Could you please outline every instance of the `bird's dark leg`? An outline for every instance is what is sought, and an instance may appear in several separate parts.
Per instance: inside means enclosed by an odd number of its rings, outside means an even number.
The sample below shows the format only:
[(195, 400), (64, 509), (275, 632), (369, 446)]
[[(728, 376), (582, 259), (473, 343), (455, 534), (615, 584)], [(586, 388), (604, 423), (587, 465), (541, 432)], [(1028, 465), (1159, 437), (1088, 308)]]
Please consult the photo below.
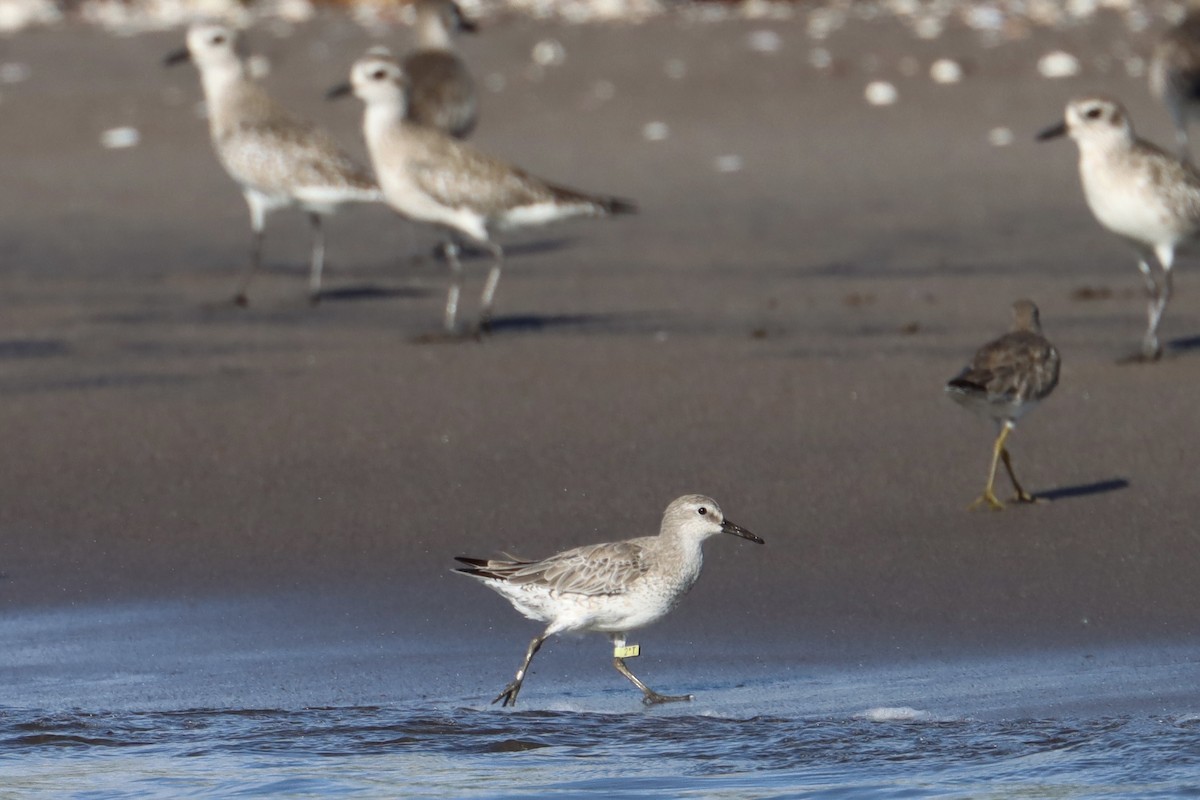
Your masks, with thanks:
[(233, 301), (237, 306), (244, 307), (248, 305), (248, 299), (246, 293), (249, 284), (260, 267), (263, 241), (266, 211), (263, 202), (248, 193), (246, 199), (249, 207), (251, 218), (252, 236), (251, 259), (238, 284)]
[(478, 331), (485, 334), (489, 331), (493, 312), (495, 292), (501, 275), (504, 257), (503, 250), (499, 245), (491, 242), (484, 242), (494, 259), (481, 296), (481, 306), (478, 325)]
[(998, 464), (1005, 449), (1005, 442), (1013, 427), (1012, 422), (1005, 422), (1002, 426), (1001, 431), (995, 442), (988, 480), (983, 494), (969, 505), (969, 510), (977, 510), (985, 505), (992, 510), (1001, 510), (1004, 506), (994, 494), (994, 485)]
[(517, 697), (521, 689), (526, 674), (531, 661), (542, 645), (548, 635), (547, 633), (543, 633), (532, 640), (527, 650), (525, 657), (521, 666), (517, 671), (514, 678), (506, 687), (492, 702), (494, 704), (502, 701), (502, 707), (515, 705)]
[(660, 694), (651, 689), (631, 672), (625, 663), (624, 658), (617, 656), (616, 652), (625, 647), (625, 639), (623, 635), (613, 637), (614, 650), (613, 665), (619, 672), (643, 692), (643, 704), (650, 705), (671, 702), (685, 702), (694, 700), (692, 695), (669, 696)]
[(311, 304), (315, 305), (320, 302), (322, 276), (324, 261), (324, 239), (320, 216), (315, 213), (310, 213), (310, 221), (313, 235), (309, 289), (309, 299)]

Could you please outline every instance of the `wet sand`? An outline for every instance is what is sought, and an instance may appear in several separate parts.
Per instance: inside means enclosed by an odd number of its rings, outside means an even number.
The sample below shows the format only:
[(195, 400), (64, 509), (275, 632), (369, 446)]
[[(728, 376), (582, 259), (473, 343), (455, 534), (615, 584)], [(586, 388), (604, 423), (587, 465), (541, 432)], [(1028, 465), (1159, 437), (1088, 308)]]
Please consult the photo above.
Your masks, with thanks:
[[(856, 23), (827, 42), (836, 69), (814, 70), (800, 22), (568, 27), (510, 20), (463, 47), (475, 71), (504, 77), (502, 91), (486, 91), (476, 144), (557, 182), (637, 199), (639, 217), (575, 223), (507, 238), (511, 258), (498, 294), (498, 332), (482, 343), (422, 345), (413, 339), (438, 328), (447, 275), (428, 255), (436, 239), (379, 208), (352, 209), (329, 223), (325, 302), (306, 305), (307, 228), (302, 215), (276, 214), (267, 227), (267, 268), (244, 310), (227, 305), (249, 241), (245, 205), (210, 153), (194, 71), (158, 67), (181, 33), (119, 38), (72, 26), (7, 39), (2, 60), (30, 64), (29, 80), (3, 87), (0, 298), (0, 477), (0, 603), (10, 611), (120, 603), (187, 603), (276, 594), (319, 609), (328, 595), (358, 597), (338, 619), (300, 613), (292, 629), (365, 626), (394, 643), (431, 628), (512, 662), (533, 627), (485, 589), (449, 574), (452, 556), (505, 550), (532, 557), (582, 543), (654, 532), (665, 503), (685, 491), (713, 494), (731, 518), (767, 539), (764, 549), (730, 539), (709, 542), (707, 570), (689, 599), (649, 637), (703, 647), (706, 635), (792, 645), (808, 659), (1058, 645), (1087, 648), (1136, 641), (1194, 643), (1198, 607), (1194, 404), (1200, 312), (1193, 262), (1184, 258), (1163, 330), (1173, 349), (1153, 367), (1116, 364), (1136, 348), (1146, 310), (1133, 257), (1093, 221), (1081, 199), (1072, 144), (1032, 142), (1073, 94), (1100, 89), (1125, 99), (1142, 135), (1168, 142), (1166, 115), (1118, 64), (1096, 65), (1122, 41), (1146, 53), (1150, 43), (1103, 18), (1096, 25), (989, 49), (963, 30), (921, 43), (892, 23)], [(985, 479), (993, 430), (944, 399), (941, 388), (980, 344), (1006, 329), (1010, 301), (1032, 296), (1064, 361), (1060, 388), (1019, 427), (1010, 447), (1024, 484), (1052, 501), (989, 515), (965, 511)], [(259, 29), (250, 45), (274, 59), (268, 85), (291, 107), (321, 122), (360, 155), (359, 103), (324, 104), (322, 94), (373, 39), (331, 15), (283, 40)], [(1036, 75), (1036, 58), (1061, 45), (1084, 57), (1082, 77), (1051, 82)], [(548, 36), (565, 45), (566, 62), (531, 77), (529, 49)], [(943, 87), (925, 77), (930, 62), (945, 55), (964, 59), (966, 80)], [(895, 81), (900, 103), (875, 109), (861, 98), (872, 78)], [(142, 142), (129, 150), (103, 150), (101, 131), (133, 124)], [(782, 36), (779, 53), (753, 53), (746, 35), (767, 28)], [(484, 269), (469, 263), (464, 315), (472, 317)], [(1016, 135), (1011, 147), (992, 147), (987, 133), (1002, 125)], [(642, 127), (657, 120), (670, 126), (666, 141), (646, 141)], [(719, 172), (715, 158), (739, 155), (740, 171)], [(902, 57), (918, 58), (921, 75), (901, 76)], [(667, 59), (686, 62), (682, 80), (666, 76)]]

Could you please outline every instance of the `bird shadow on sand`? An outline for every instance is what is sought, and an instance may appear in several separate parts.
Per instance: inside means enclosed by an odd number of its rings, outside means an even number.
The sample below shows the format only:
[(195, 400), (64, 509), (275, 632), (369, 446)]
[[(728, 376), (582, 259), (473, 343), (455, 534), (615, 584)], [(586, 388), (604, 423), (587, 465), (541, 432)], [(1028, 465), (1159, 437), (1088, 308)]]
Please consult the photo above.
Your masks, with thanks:
[(1130, 486), (1130, 481), (1123, 478), (1115, 478), (1096, 482), (1058, 488), (1036, 493), (1035, 497), (1039, 500), (1055, 501), (1097, 495), (1125, 489)]
[(332, 302), (352, 302), (402, 298), (407, 299), (417, 299), (427, 297), (438, 292), (430, 289), (411, 287), (387, 287), (370, 284), (352, 286), (346, 286), (321, 290), (319, 297), (319, 303)]
[(623, 333), (641, 329), (647, 321), (645, 315), (609, 313), (585, 314), (522, 314), (494, 317), (490, 322), (488, 332), (493, 335), (536, 333), (558, 330), (577, 332), (598, 332)]
[(71, 351), (70, 347), (65, 341), (54, 339), (32, 340), (0, 340), (0, 360), (21, 359), (36, 359), (57, 357), (69, 355)]
[(1167, 344), (1166, 350), (1171, 353), (1187, 353), (1194, 350), (1200, 350), (1200, 335), (1198, 335), (1171, 340)]

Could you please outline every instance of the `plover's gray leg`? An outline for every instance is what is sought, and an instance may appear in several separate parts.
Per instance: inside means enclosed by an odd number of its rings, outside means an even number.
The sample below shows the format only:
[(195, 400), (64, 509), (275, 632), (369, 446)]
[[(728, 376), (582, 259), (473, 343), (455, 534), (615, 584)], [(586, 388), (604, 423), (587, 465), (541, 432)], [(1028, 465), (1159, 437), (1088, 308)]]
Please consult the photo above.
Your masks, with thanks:
[(1162, 271), (1162, 278), (1157, 280), (1147, 257), (1142, 257), (1139, 261), (1139, 268), (1143, 275), (1148, 295), (1148, 323), (1142, 346), (1142, 357), (1149, 360), (1156, 360), (1162, 356), (1162, 348), (1157, 335), (1158, 328), (1172, 293), (1172, 269), (1175, 249), (1169, 245), (1155, 247), (1154, 251)]
[(479, 315), (478, 328), (480, 332), (487, 332), (490, 327), (494, 304), (494, 296), (502, 271), (504, 255), (503, 250), (500, 245), (490, 242), (485, 243), (494, 259), (481, 296), (481, 309)]
[(493, 700), (492, 704), (503, 701), (502, 707), (515, 705), (516, 701), (532, 658), (538, 651), (549, 634), (547, 631), (532, 640), (527, 650), (525, 657), (521, 666), (517, 671), (514, 678), (498, 696)]
[[(624, 659), (614, 654), (613, 665), (619, 672), (643, 692), (643, 704), (650, 705), (671, 702), (688, 702), (694, 699), (692, 695), (669, 696), (660, 694), (651, 689), (631, 672), (625, 663)], [(611, 637), (614, 647), (614, 652), (625, 645), (626, 638), (624, 634), (616, 634)]]
[(318, 304), (320, 300), (321, 285), (325, 251), (323, 231), (320, 214), (314, 213), (309, 214), (313, 237), (309, 289), (309, 299), (312, 304)]
[(463, 278), (463, 269), (458, 256), (459, 248), (456, 242), (448, 240), (442, 249), (451, 270), (451, 283), (448, 292), (444, 315), (444, 323), (447, 333), (455, 332), (457, 310)]
[(1162, 349), (1157, 336), (1157, 331), (1166, 307), (1169, 303), (1172, 292), (1172, 271), (1174, 256), (1174, 246), (1167, 244), (1163, 244), (1155, 247), (1155, 253), (1162, 268), (1162, 278), (1158, 285), (1158, 290), (1151, 308), (1147, 338), (1153, 345), (1152, 357), (1157, 359), (1162, 355)]
[(255, 192), (247, 191), (244, 195), (250, 211), (252, 232), (253, 237), (250, 262), (239, 281), (234, 298), (234, 303), (239, 306), (244, 307), (248, 305), (248, 299), (246, 293), (249, 284), (260, 267), (266, 214), (266, 205), (262, 197)]

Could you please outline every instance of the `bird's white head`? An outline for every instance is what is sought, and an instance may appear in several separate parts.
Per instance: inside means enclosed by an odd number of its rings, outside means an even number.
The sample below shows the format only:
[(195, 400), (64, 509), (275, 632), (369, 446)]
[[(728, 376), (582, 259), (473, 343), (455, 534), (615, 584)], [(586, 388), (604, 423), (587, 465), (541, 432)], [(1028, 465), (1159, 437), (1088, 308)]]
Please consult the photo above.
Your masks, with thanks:
[(1080, 146), (1127, 147), (1134, 142), (1134, 133), (1131, 121), (1123, 106), (1116, 100), (1102, 96), (1089, 96), (1074, 99), (1067, 104), (1063, 121), (1040, 132), (1037, 138), (1043, 141), (1069, 134)]
[(370, 108), (386, 108), (397, 109), (401, 117), (405, 110), (408, 79), (398, 61), (385, 48), (372, 48), (367, 54), (357, 60), (352, 66), (348, 83), (330, 90), (329, 96), (334, 97), (352, 93), (363, 101)]
[(168, 55), (164, 61), (168, 66), (190, 60), (203, 72), (218, 71), (241, 71), (242, 63), (237, 34), (233, 29), (223, 24), (211, 22), (196, 22), (189, 28), (186, 38), (186, 47)]
[(725, 533), (737, 536), (762, 544), (763, 540), (747, 530), (726, 519), (721, 508), (712, 498), (702, 495), (684, 495), (671, 502), (664, 513), (661, 530), (662, 534), (676, 536), (683, 539), (699, 542), (718, 534)]

